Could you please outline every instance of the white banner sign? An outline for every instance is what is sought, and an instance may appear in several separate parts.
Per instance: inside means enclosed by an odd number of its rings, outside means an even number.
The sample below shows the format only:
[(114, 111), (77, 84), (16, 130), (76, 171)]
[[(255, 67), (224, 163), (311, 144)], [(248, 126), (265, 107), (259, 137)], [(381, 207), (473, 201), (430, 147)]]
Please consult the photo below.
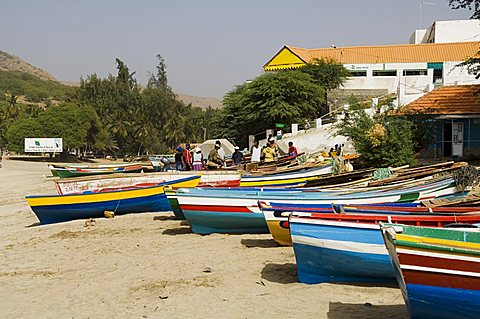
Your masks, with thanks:
[(25, 152), (56, 152), (61, 153), (63, 150), (63, 142), (62, 138), (25, 138)]

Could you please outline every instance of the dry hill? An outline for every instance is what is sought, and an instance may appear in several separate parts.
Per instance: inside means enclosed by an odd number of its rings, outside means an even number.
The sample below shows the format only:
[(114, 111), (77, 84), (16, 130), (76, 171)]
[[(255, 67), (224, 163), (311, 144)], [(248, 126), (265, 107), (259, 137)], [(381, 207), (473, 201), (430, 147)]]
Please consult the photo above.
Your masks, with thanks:
[(178, 93), (176, 93), (178, 97), (178, 99), (182, 101), (186, 104), (191, 104), (196, 107), (201, 107), (199, 108), (205, 109), (209, 106), (214, 109), (218, 109), (222, 107), (222, 103), (221, 100), (211, 97), (204, 97), (194, 96)]
[(52, 75), (47, 72), (24, 61), (18, 57), (12, 55), (6, 52), (0, 50), (0, 70), (7, 71), (18, 71), (23, 72), (37, 76), (41, 79), (45, 80), (58, 81)]
[[(12, 55), (6, 52), (0, 50), (0, 70), (5, 71), (18, 71), (33, 75), (43, 80), (59, 81), (53, 76), (47, 72), (24, 61), (18, 57)], [(205, 109), (209, 107), (216, 109), (222, 108), (221, 100), (211, 97), (204, 97), (194, 96), (178, 93), (176, 93), (179, 99), (185, 103), (188, 104)], [(71, 81), (63, 81), (62, 84), (69, 86), (79, 86), (79, 82)]]

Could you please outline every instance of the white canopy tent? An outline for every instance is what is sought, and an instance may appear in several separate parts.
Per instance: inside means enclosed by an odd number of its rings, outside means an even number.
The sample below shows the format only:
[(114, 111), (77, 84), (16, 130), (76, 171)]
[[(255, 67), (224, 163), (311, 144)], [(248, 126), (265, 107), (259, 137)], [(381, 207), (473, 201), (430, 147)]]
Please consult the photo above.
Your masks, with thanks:
[(227, 157), (229, 157), (235, 152), (234, 145), (226, 139), (209, 139), (211, 140), (206, 140), (205, 142), (198, 146), (201, 150), (202, 154), (205, 159), (207, 158), (210, 152), (214, 147), (215, 143), (217, 140), (221, 142), (221, 147), (224, 149), (226, 158)]

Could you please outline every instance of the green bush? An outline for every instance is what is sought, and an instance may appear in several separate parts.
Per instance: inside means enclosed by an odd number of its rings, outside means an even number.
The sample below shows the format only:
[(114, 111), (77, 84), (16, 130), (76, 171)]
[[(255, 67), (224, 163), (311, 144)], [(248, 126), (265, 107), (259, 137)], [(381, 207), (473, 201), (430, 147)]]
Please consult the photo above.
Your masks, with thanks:
[(388, 115), (388, 112), (378, 112), (372, 116), (367, 113), (363, 105), (358, 101), (354, 99), (350, 101), (350, 106), (344, 119), (337, 123), (338, 134), (349, 137), (352, 141), (356, 151), (360, 154), (363, 161), (366, 165), (376, 167), (410, 165), (415, 164), (415, 149), (416, 143), (414, 139), (413, 122), (406, 117)]

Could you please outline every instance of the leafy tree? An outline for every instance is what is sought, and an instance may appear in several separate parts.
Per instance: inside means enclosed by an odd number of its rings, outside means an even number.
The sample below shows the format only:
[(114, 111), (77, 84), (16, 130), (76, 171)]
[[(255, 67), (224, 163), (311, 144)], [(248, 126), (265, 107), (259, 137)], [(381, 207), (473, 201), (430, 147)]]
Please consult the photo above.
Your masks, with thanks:
[(220, 131), (226, 137), (235, 139), (241, 145), (246, 145), (249, 132), (259, 132), (272, 127), (277, 123), (291, 124), (320, 113), (320, 107), (325, 101), (324, 88), (314, 83), (310, 75), (297, 70), (284, 71), (264, 74), (258, 77), (251, 82), (240, 85), (226, 95), (223, 101), (224, 109), (219, 119)]
[(82, 106), (66, 103), (61, 105), (52, 107), (44, 111), (36, 118), (23, 118), (17, 121), (10, 126), (6, 133), (9, 149), (19, 152), (23, 151), (24, 138), (29, 137), (37, 137), (41, 138), (54, 137), (62, 137), (64, 149), (77, 149), (98, 148), (96, 137), (102, 134), (103, 130), (101, 123), (93, 108), (86, 106)]
[(9, 150), (19, 153), (22, 153), (24, 150), (24, 139), (30, 137), (42, 137), (42, 128), (40, 123), (36, 120), (32, 118), (25, 118), (19, 120), (15, 123), (9, 127), (6, 133), (6, 139), (8, 142), (7, 146)]
[(322, 59), (314, 58), (310, 63), (300, 68), (299, 70), (305, 73), (310, 75), (312, 77), (312, 81), (322, 87), (327, 91), (341, 87), (345, 82), (347, 78), (350, 74), (348, 70), (340, 63), (332, 58), (328, 59)]
[[(471, 19), (480, 19), (480, 0), (449, 0), (449, 4), (452, 9), (467, 9), (473, 12)], [(480, 79), (480, 49), (475, 56), (469, 58), (458, 66), (463, 66), (467, 67), (469, 74), (474, 74), (476, 79)]]
[(311, 76), (312, 81), (324, 89), (325, 101), (322, 107), (322, 115), (328, 113), (327, 98), (328, 93), (332, 90), (342, 86), (345, 82), (347, 78), (350, 74), (348, 70), (340, 63), (332, 58), (326, 59), (322, 59), (314, 58), (312, 62), (300, 68), (299, 70)]
[(364, 107), (364, 105), (357, 100), (351, 99), (349, 104), (350, 106), (346, 116), (336, 124), (338, 130), (338, 134), (349, 137), (352, 141), (356, 150), (360, 154), (365, 164), (375, 167), (388, 166), (392, 165), (396, 166), (414, 163), (415, 148), (416, 144), (414, 139), (413, 124), (408, 118), (400, 116), (393, 116), (386, 112), (378, 112), (373, 116), (369, 115)]
[(159, 61), (156, 67), (157, 72), (155, 73), (157, 74), (150, 74), (150, 76), (148, 82), (148, 87), (154, 87), (162, 90), (169, 93), (173, 94), (173, 90), (171, 88), (168, 83), (167, 74), (166, 68), (167, 68), (164, 58), (159, 54), (157, 54), (157, 58)]

